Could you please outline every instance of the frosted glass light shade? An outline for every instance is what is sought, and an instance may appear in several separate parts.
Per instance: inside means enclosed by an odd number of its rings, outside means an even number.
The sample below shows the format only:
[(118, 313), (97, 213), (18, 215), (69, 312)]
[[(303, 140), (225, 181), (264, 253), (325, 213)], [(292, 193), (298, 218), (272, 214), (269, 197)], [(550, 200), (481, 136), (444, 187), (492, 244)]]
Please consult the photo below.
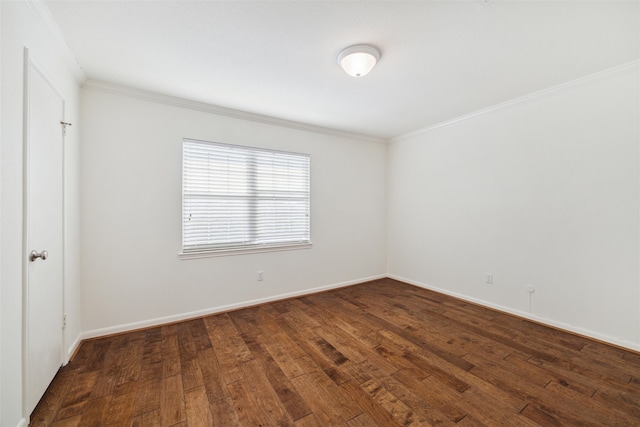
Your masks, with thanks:
[(376, 64), (380, 57), (380, 53), (375, 47), (368, 45), (356, 45), (347, 48), (341, 51), (338, 56), (337, 61), (346, 73), (354, 77), (361, 77), (369, 73)]

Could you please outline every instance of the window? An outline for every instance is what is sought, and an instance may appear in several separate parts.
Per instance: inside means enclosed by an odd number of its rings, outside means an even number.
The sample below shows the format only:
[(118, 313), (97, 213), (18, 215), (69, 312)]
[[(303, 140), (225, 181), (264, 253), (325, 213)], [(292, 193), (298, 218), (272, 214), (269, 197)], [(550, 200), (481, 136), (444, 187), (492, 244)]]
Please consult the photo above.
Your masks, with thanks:
[(310, 245), (310, 155), (185, 139), (183, 143), (183, 198), (182, 221), (182, 250), (184, 255), (195, 254), (214, 254), (218, 252), (268, 250)]

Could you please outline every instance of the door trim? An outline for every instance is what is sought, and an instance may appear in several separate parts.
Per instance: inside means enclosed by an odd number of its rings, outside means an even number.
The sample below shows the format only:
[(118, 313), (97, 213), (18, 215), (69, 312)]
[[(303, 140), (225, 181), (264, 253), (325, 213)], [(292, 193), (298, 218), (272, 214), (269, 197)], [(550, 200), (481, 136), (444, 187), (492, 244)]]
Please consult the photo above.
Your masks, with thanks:
[[(29, 280), (29, 226), (29, 164), (30, 142), (29, 125), (30, 101), (30, 87), (32, 71), (38, 73), (60, 98), (62, 102), (61, 120), (64, 121), (65, 107), (65, 99), (58, 87), (29, 52), (29, 48), (24, 47), (23, 78), (23, 162), (22, 191), (23, 202), (22, 229), (22, 386), (22, 410), (24, 419), (29, 420), (30, 414), (34, 408), (28, 408), (29, 348), (28, 349), (29, 327), (28, 321), (29, 317), (29, 290), (28, 286)], [(61, 130), (62, 170), (62, 224), (60, 224), (62, 232), (62, 252), (61, 256), (62, 270), (62, 287), (61, 314), (65, 313), (64, 301), (65, 297), (65, 222), (66, 214), (65, 207), (66, 203), (65, 180), (66, 173), (65, 156), (65, 139)], [(66, 365), (69, 360), (65, 350), (66, 346), (65, 330), (63, 326), (60, 332), (61, 353), (60, 357), (61, 365)]]

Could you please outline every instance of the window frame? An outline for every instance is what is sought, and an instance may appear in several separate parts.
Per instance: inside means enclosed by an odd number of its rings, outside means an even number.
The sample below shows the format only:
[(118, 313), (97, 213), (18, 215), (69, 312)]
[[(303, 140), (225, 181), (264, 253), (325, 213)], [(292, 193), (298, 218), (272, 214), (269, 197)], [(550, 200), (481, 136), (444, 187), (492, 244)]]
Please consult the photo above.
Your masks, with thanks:
[[(307, 249), (312, 247), (311, 232), (311, 155), (304, 153), (294, 152), (234, 144), (224, 143), (187, 138), (183, 138), (182, 145), (181, 192), (181, 248), (179, 254), (179, 259), (201, 258), (253, 253)], [(209, 246), (204, 245), (199, 248), (191, 248), (185, 245), (185, 203), (186, 195), (185, 188), (186, 184), (185, 167), (185, 151), (186, 143), (191, 143), (221, 147), (227, 147), (242, 151), (249, 156), (254, 155), (246, 164), (250, 165), (246, 180), (256, 179), (258, 173), (256, 157), (260, 152), (304, 157), (308, 159), (306, 182), (307, 223), (308, 235), (306, 240), (278, 242), (257, 243), (254, 234), (248, 243), (238, 244), (213, 244)], [(255, 211), (255, 205), (246, 209), (252, 223), (246, 228), (249, 234), (256, 230), (255, 224), (260, 218), (256, 215), (251, 215), (251, 211)], [(258, 202), (260, 199), (258, 190), (254, 188), (246, 196), (248, 201)], [(279, 200), (275, 196), (272, 200)]]

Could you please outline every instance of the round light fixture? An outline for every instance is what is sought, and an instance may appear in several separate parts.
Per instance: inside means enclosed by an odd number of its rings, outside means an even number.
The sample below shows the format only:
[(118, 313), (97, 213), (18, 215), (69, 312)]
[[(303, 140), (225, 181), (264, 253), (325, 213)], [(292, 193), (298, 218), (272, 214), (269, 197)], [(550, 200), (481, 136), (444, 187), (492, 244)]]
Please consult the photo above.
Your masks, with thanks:
[(354, 45), (344, 49), (338, 54), (337, 61), (346, 73), (354, 77), (360, 77), (364, 76), (370, 72), (380, 58), (380, 53), (378, 49), (370, 45)]

